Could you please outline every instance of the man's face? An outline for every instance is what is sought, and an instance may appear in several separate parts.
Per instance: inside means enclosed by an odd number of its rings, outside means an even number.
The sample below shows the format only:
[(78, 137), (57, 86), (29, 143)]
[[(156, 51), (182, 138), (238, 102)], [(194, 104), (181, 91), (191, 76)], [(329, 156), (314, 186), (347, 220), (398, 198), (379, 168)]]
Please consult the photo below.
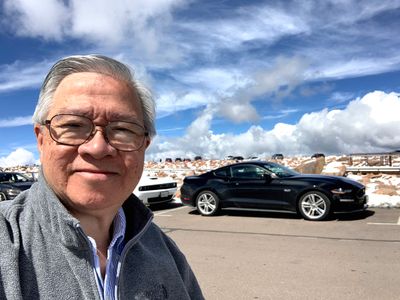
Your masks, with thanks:
[[(101, 130), (97, 131), (95, 135), (87, 142), (79, 146), (69, 146), (58, 144), (51, 138), (47, 128), (35, 125), (35, 129), (43, 172), (48, 183), (67, 208), (73, 213), (81, 213), (88, 211), (93, 213), (117, 209), (132, 192), (139, 180), (143, 169), (145, 148), (150, 144), (148, 138), (141, 149), (131, 152), (118, 151), (106, 142)], [(111, 77), (95, 73), (83, 72), (69, 75), (63, 79), (54, 94), (53, 103), (46, 119), (50, 119), (57, 114), (74, 114), (87, 116), (93, 120), (96, 125), (105, 125), (110, 121), (122, 120), (127, 121), (133, 121), (143, 125), (143, 114), (136, 94), (126, 82), (117, 80)]]

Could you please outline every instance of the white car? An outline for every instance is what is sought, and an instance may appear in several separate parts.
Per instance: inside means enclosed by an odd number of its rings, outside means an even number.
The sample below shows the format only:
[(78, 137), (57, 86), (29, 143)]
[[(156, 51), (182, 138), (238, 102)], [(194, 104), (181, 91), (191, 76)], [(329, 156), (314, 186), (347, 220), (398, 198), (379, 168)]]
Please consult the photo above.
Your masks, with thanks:
[(177, 182), (169, 177), (162, 177), (150, 176), (143, 174), (138, 184), (133, 192), (145, 205), (150, 205), (171, 202), (173, 199), (177, 190)]

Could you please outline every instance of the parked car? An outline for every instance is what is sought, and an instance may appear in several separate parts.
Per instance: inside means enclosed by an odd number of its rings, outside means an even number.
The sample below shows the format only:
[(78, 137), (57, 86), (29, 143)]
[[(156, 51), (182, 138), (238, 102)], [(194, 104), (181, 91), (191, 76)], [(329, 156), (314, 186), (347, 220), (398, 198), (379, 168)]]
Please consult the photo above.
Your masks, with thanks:
[(307, 220), (325, 220), (332, 212), (346, 211), (348, 212), (367, 209), (367, 196), (365, 192), (365, 186), (358, 182), (344, 177), (305, 174), (301, 174), (277, 163), (261, 161), (248, 161), (222, 167), (197, 176), (191, 176), (185, 177), (181, 189), (181, 200), (184, 205), (195, 207), (204, 216), (216, 215), (220, 209), (228, 208), (243, 209), (256, 209), (275, 210), (297, 213)]
[(140, 180), (133, 193), (146, 205), (151, 205), (171, 202), (173, 199), (177, 190), (177, 182), (171, 178), (165, 177), (148, 176), (144, 173)]
[(12, 200), (21, 192), (25, 190), (30, 188), (35, 181), (35, 180), (21, 173), (15, 172), (0, 172), (0, 201), (8, 200)]
[(277, 159), (281, 160), (285, 158), (284, 157), (283, 154), (279, 153), (274, 154), (272, 155), (272, 159), (279, 160)]
[(326, 156), (322, 153), (315, 153), (310, 157), (313, 158), (325, 157)]

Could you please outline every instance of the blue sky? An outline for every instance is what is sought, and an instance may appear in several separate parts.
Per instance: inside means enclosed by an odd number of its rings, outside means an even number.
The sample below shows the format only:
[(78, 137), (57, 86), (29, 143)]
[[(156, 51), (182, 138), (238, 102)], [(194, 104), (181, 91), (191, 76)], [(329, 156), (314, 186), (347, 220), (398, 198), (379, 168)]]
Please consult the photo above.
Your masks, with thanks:
[(128, 64), (135, 70), (135, 75), (153, 90), (157, 105), (157, 135), (147, 153), (147, 159), (203, 156), (207, 158), (222, 158), (228, 155), (256, 156), (267, 157), (277, 152), (289, 155), (307, 155), (317, 152), (332, 154), (346, 154), (356, 152), (388, 151), (400, 148), (400, 2), (380, 0), (356, 1), (194, 1), (186, 0), (112, 1), (100, 0), (74, 1), (44, 0), (39, 3), (27, 0), (2, 0), (1, 5), (0, 54), (0, 166), (37, 162), (38, 156), (30, 118), (35, 107), (41, 83), (52, 64), (66, 55), (97, 53), (111, 56)]

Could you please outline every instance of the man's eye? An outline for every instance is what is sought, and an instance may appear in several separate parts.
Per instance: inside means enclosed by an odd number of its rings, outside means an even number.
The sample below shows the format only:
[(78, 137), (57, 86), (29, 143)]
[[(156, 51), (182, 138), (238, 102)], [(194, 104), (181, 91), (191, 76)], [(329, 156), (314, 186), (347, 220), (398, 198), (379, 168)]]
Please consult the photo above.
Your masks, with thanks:
[(116, 134), (138, 134), (135, 131), (129, 128), (123, 127), (115, 127), (111, 130)]
[(80, 123), (63, 123), (65, 124), (61, 124), (57, 127), (67, 128), (71, 128), (72, 129), (77, 128), (81, 128), (85, 126), (84, 124)]
[(89, 128), (85, 124), (77, 122), (72, 122), (74, 123), (63, 123), (57, 124), (54, 129), (64, 132), (76, 133), (85, 131)]

